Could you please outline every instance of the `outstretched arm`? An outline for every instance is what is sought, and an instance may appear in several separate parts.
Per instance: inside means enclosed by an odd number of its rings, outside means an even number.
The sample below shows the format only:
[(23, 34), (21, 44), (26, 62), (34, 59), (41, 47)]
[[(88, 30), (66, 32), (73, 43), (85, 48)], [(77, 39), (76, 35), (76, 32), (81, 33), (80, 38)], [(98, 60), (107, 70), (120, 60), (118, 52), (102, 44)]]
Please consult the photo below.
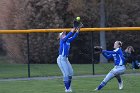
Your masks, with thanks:
[(119, 53), (119, 50), (121, 49), (117, 48), (115, 50), (111, 51), (104, 51), (108, 54), (114, 54)]
[(103, 49), (102, 54), (105, 58), (109, 59), (113, 57), (112, 54), (114, 52), (104, 50)]
[(61, 39), (64, 41), (67, 41), (70, 36), (71, 38), (71, 36), (75, 30), (75, 28), (72, 28), (74, 29), (70, 29), (72, 30), (67, 34), (65, 38)]
[(69, 37), (69, 42), (71, 42), (78, 36), (80, 29), (81, 28), (78, 28), (74, 35), (70, 38)]
[(113, 51), (104, 51), (108, 54), (115, 54), (117, 52)]

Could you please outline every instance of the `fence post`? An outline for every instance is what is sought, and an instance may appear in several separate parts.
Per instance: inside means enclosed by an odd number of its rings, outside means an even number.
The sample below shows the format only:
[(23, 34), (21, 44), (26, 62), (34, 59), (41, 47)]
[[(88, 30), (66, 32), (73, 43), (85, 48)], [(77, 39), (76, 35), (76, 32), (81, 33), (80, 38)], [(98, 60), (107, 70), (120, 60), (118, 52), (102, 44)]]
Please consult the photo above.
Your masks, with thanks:
[(29, 39), (29, 33), (27, 33), (27, 55), (28, 67), (28, 78), (30, 78), (30, 52)]
[(92, 64), (93, 76), (95, 74), (94, 65), (94, 45), (93, 36), (93, 32), (91, 32), (91, 54), (92, 60)]

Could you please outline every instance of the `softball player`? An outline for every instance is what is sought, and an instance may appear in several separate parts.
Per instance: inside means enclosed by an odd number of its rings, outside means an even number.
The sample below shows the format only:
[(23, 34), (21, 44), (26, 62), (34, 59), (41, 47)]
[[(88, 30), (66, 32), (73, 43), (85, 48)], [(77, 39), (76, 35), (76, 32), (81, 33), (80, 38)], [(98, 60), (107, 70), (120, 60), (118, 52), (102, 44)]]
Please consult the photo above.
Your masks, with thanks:
[(114, 78), (115, 76), (118, 81), (119, 89), (123, 89), (123, 82), (120, 76), (121, 75), (125, 72), (126, 69), (124, 63), (125, 65), (125, 62), (123, 54), (121, 47), (122, 46), (122, 42), (120, 41), (116, 41), (114, 44), (114, 49), (116, 50), (111, 51), (103, 50), (102, 52), (103, 56), (107, 58), (107, 59), (114, 58), (114, 65), (115, 65), (113, 69), (109, 72), (101, 83), (95, 90), (99, 90), (103, 88), (108, 82), (109, 81), (113, 78)]
[[(71, 29), (71, 30), (66, 36), (66, 32), (63, 32), (59, 34), (60, 42), (59, 55), (57, 59), (57, 63), (63, 75), (63, 79), (65, 87), (65, 92), (72, 92), (71, 86), (71, 82), (73, 74), (73, 69), (68, 59), (69, 54), (70, 44), (78, 35), (80, 29), (79, 28), (75, 29), (77, 28), (75, 28)], [(77, 31), (74, 33), (74, 32), (76, 29)]]

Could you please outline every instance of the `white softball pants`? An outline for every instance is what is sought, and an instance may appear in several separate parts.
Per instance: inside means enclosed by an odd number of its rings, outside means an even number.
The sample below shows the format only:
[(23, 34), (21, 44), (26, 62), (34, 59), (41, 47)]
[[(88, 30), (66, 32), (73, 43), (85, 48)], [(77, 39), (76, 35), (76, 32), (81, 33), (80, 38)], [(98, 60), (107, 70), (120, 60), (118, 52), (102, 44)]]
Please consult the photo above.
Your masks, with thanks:
[(68, 81), (69, 80), (69, 76), (73, 76), (73, 69), (68, 59), (68, 57), (64, 57), (61, 55), (59, 55), (57, 59), (57, 63), (63, 75), (64, 81)]
[(125, 66), (115, 66), (106, 76), (103, 81), (106, 83), (110, 80), (115, 77), (118, 79), (121, 78), (120, 75), (124, 74), (125, 70), (126, 70)]

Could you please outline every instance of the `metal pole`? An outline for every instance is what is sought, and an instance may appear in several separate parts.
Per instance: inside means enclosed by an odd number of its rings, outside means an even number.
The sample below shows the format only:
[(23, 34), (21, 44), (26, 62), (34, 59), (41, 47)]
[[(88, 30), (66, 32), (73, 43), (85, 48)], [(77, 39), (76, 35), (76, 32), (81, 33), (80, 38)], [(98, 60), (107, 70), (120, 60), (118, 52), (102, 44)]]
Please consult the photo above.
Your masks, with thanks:
[[(105, 0), (100, 0), (100, 27), (105, 27)], [(106, 43), (105, 32), (106, 31), (102, 30), (100, 32), (100, 45), (104, 48), (102, 49), (106, 49)], [(105, 58), (105, 56), (104, 58), (102, 54), (100, 54), (100, 62), (103, 63), (107, 63), (107, 60)]]
[(28, 67), (28, 78), (30, 78), (30, 52), (29, 39), (29, 33), (27, 33), (27, 55)]
[(95, 74), (94, 65), (94, 45), (93, 36), (93, 32), (91, 32), (91, 54), (92, 60), (92, 64), (93, 76)]

